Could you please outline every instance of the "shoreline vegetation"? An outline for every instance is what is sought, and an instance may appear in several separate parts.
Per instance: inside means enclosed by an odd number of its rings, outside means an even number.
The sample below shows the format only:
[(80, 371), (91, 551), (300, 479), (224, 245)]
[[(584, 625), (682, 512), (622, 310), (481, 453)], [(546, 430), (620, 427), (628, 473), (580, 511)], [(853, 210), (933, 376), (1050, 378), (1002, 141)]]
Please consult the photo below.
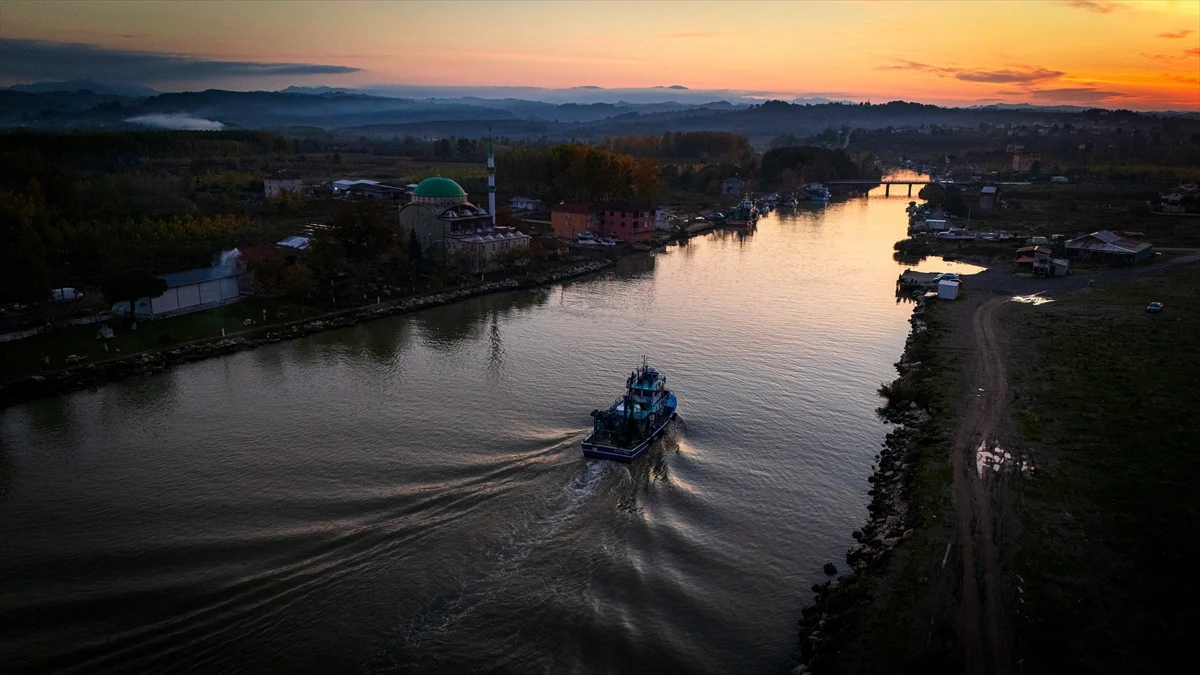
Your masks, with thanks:
[(94, 363), (66, 368), (47, 375), (32, 375), (0, 384), (0, 408), (16, 405), (36, 398), (88, 388), (122, 380), (132, 376), (158, 373), (172, 366), (228, 354), (277, 342), (299, 338), (319, 332), (352, 326), (365, 321), (427, 309), (493, 293), (533, 288), (586, 276), (614, 266), (615, 261), (607, 258), (588, 262), (563, 270), (548, 273), (529, 279), (509, 279), (487, 282), (462, 288), (409, 297), (384, 303), (343, 309), (280, 324), (267, 325), (233, 333), (155, 348)]

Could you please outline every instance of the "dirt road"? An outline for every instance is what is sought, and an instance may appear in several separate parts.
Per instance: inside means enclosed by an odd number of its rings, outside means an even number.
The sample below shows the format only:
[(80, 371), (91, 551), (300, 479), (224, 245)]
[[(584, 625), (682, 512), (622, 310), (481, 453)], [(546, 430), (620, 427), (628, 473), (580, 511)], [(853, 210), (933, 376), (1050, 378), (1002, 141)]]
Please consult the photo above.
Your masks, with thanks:
[(946, 569), (940, 583), (958, 585), (958, 618), (960, 655), (963, 672), (975, 674), (1008, 673), (1013, 671), (1014, 619), (1009, 601), (1012, 585), (1005, 572), (1012, 568), (1004, 558), (1008, 549), (1001, 540), (1001, 527), (1010, 501), (1008, 488), (1003, 481), (1004, 450), (999, 448), (1007, 395), (1007, 376), (1005, 370), (1005, 346), (998, 337), (995, 316), (1007, 301), (1008, 297), (987, 297), (977, 304), (970, 316), (971, 343), (967, 355), (969, 390), (972, 395), (955, 437), (951, 458), (953, 473), (952, 495), (957, 526), (946, 553), (952, 553), (957, 568)]

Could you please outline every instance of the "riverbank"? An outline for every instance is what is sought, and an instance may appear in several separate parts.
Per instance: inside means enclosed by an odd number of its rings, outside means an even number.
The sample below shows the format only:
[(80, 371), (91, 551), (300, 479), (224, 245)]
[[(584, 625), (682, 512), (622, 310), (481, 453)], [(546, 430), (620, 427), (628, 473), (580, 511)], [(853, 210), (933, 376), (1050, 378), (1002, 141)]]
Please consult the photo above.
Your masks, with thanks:
[[(1190, 580), (1200, 502), (1190, 484), (1197, 468), (1193, 444), (1200, 433), (1193, 411), (1200, 406), (1200, 353), (1193, 337), (1200, 328), (1200, 274), (1191, 255), (1149, 268), (1111, 270), (1094, 288), (1070, 284), (1041, 289), (1046, 302), (1028, 305), (969, 281), (958, 301), (917, 309), (897, 380), (880, 390), (889, 403), (880, 412), (898, 427), (888, 438), (872, 478), (871, 519), (846, 555), (852, 569), (835, 584), (814, 587), (817, 597), (801, 619), (802, 672), (1027, 672), (1159, 672), (1187, 657), (1197, 604)], [(1153, 315), (1144, 309), (1154, 299), (1174, 310)]]
[(305, 336), (318, 332), (351, 326), (373, 319), (426, 309), (488, 294), (536, 287), (592, 274), (616, 264), (610, 258), (588, 262), (571, 268), (523, 280), (513, 279), (485, 283), (458, 289), (402, 299), (386, 303), (336, 311), (281, 324), (270, 325), (121, 356), (106, 360), (64, 369), (43, 375), (33, 375), (0, 384), (0, 408), (51, 395), (88, 388), (138, 375), (157, 373), (169, 367)]

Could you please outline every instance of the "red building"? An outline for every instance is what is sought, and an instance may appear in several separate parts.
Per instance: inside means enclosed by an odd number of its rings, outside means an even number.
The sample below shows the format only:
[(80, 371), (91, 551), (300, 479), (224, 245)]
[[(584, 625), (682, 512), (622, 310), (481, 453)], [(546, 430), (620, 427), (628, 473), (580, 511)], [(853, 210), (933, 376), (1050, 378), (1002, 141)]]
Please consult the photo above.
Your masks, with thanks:
[(645, 242), (650, 240), (655, 228), (655, 213), (653, 209), (639, 208), (628, 202), (617, 202), (604, 205), (601, 210), (600, 227), (599, 235), (611, 237), (629, 242)]

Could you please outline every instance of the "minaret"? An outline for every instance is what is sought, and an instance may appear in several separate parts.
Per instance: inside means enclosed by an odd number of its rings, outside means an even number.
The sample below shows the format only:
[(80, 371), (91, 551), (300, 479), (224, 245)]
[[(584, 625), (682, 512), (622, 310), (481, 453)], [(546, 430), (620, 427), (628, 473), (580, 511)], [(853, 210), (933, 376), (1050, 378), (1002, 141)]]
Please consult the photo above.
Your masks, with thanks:
[(487, 164), (488, 182), (488, 190), (489, 212), (491, 216), (493, 226), (496, 226), (496, 205), (495, 182), (495, 165), (494, 154), (491, 135), (491, 129), (489, 125), (489, 140)]

